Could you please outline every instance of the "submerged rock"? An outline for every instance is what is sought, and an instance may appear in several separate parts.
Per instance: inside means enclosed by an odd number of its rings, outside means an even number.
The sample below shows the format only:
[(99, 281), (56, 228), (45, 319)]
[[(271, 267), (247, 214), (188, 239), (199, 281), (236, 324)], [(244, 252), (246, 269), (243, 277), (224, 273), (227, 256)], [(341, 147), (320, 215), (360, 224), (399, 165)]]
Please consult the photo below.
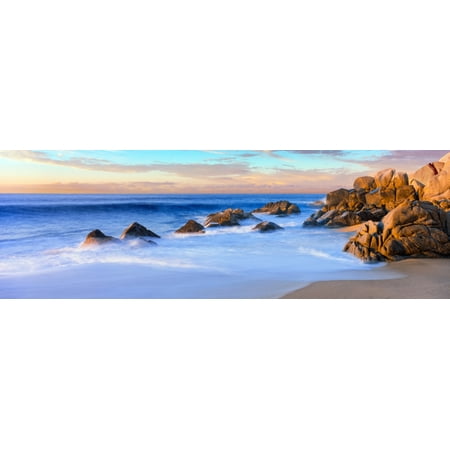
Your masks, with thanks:
[(151, 237), (156, 238), (160, 238), (160, 236), (148, 229), (142, 225), (136, 222), (134, 222), (124, 230), (120, 237), (120, 239), (138, 238)]
[(96, 229), (88, 233), (82, 245), (82, 247), (101, 245), (108, 243), (120, 242), (117, 238), (110, 236), (105, 235), (101, 230), (97, 229)]
[(406, 202), (398, 206), (387, 214), (378, 225), (370, 221), (364, 225), (356, 235), (349, 240), (343, 251), (351, 253), (360, 258), (367, 261), (374, 261), (395, 260), (410, 257), (450, 257), (450, 223), (448, 215), (441, 209), (429, 202)]
[(261, 232), (272, 232), (274, 231), (283, 229), (282, 227), (272, 222), (265, 221), (258, 224), (254, 227), (251, 229), (253, 230)]
[(175, 233), (204, 233), (204, 226), (197, 222), (193, 220), (189, 220), (188, 222), (177, 230), (176, 229)]
[(297, 214), (301, 212), (299, 207), (295, 204), (288, 201), (279, 201), (277, 202), (270, 202), (258, 209), (251, 212), (256, 213), (267, 213), (273, 215), (284, 215)]

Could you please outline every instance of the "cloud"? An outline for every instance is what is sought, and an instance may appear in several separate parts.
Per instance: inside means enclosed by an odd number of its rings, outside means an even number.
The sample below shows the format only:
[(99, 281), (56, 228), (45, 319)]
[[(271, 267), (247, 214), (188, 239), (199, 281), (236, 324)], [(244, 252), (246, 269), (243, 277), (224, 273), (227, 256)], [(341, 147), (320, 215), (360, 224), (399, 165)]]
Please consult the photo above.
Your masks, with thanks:
[(70, 194), (74, 193), (87, 194), (122, 194), (159, 193), (176, 192), (177, 183), (167, 182), (146, 182), (108, 183), (81, 183), (75, 182), (63, 183), (59, 183), (18, 184), (2, 186), (2, 193), (63, 193)]
[(140, 164), (117, 164), (103, 159), (83, 157), (73, 157), (66, 159), (55, 158), (42, 151), (18, 150), (20, 151), (4, 151), (0, 152), (0, 157), (44, 164), (61, 166), (85, 170), (119, 173), (142, 173), (159, 171), (184, 177), (214, 177), (228, 175), (240, 175), (248, 173), (250, 171), (246, 163), (218, 164), (200, 164), (164, 163)]

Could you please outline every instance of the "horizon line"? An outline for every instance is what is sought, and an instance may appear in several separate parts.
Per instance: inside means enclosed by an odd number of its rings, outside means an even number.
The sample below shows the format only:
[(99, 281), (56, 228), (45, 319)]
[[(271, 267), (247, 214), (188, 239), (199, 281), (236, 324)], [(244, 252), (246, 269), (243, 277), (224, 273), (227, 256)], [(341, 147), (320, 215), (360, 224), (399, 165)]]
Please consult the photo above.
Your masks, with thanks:
[(271, 194), (275, 195), (278, 194), (282, 195), (303, 194), (323, 194), (327, 192), (186, 192), (161, 192), (157, 193), (153, 192), (143, 193), (142, 192), (136, 193), (132, 193), (128, 192), (120, 193), (94, 192), (0, 192), (0, 195), (218, 195), (231, 195), (235, 194), (242, 195), (260, 195)]

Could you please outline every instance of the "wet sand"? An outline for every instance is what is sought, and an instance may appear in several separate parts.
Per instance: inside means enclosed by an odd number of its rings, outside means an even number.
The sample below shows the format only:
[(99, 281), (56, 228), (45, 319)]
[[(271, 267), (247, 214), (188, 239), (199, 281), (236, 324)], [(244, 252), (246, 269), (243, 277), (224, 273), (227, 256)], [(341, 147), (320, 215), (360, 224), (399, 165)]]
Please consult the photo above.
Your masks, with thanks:
[(393, 279), (370, 280), (350, 280), (327, 281), (315, 282), (307, 286), (289, 293), (281, 297), (288, 299), (359, 299), (372, 298), (383, 299), (415, 299), (419, 298), (428, 299), (434, 298), (446, 299), (450, 298), (450, 259), (410, 259), (391, 263), (373, 270), (387, 274), (395, 271), (401, 277)]

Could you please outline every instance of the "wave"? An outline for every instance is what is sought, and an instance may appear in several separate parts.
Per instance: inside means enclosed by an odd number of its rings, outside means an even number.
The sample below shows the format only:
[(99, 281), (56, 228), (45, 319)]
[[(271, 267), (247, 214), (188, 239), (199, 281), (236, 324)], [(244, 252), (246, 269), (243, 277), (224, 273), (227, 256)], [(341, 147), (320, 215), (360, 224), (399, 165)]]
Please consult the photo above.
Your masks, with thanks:
[(298, 248), (299, 253), (303, 255), (307, 255), (315, 257), (320, 258), (336, 261), (340, 261), (345, 262), (354, 261), (354, 258), (350, 257), (336, 256), (318, 249), (310, 248), (302, 246)]
[(45, 215), (66, 214), (73, 213), (77, 214), (82, 213), (94, 213), (129, 212), (151, 212), (166, 213), (200, 211), (207, 211), (214, 212), (223, 209), (223, 205), (214, 205), (202, 203), (179, 204), (175, 203), (159, 204), (144, 202), (113, 203), (69, 204), (43, 205), (15, 206), (6, 206), (0, 207), (0, 215), (27, 215), (34, 214)]

